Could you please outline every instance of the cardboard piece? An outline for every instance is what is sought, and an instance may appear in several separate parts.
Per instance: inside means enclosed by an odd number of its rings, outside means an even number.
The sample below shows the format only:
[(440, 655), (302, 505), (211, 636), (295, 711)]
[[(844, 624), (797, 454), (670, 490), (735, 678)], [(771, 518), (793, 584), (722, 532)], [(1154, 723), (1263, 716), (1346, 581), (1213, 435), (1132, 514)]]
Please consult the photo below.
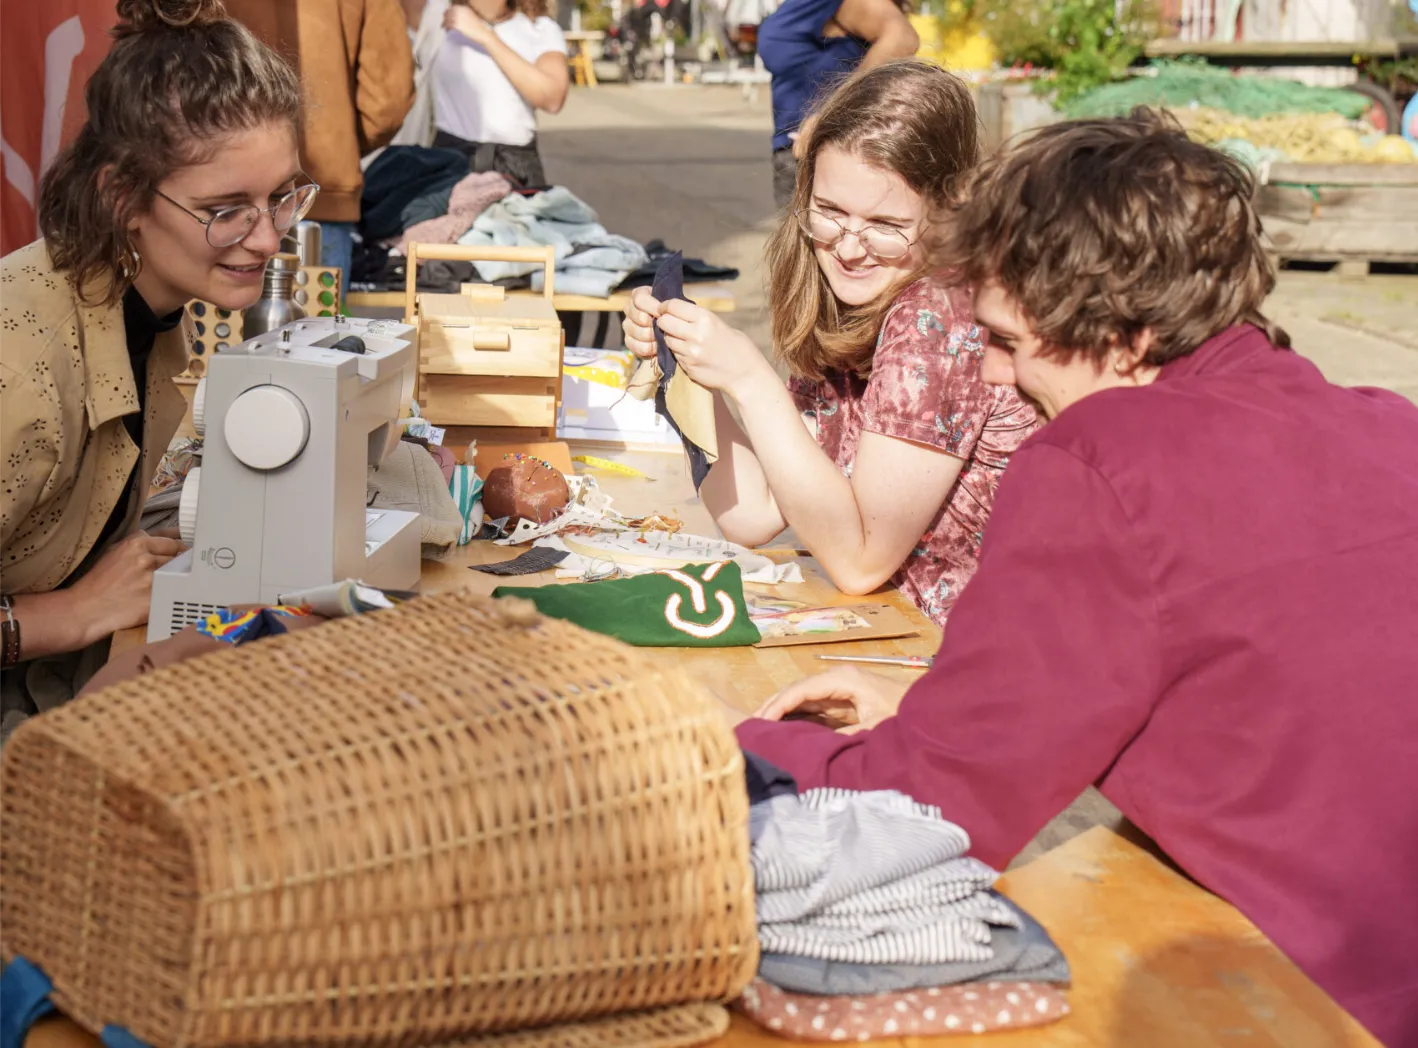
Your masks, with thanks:
[[(666, 405), (681, 433), (701, 449), (711, 464), (718, 460), (718, 445), (712, 392), (694, 382), (681, 369), (677, 369), (668, 384), (665, 397)], [(655, 359), (642, 360), (630, 379), (625, 392), (632, 399), (641, 401), (652, 400), (661, 382), (661, 373)]]
[(860, 604), (845, 606), (840, 610), (849, 610), (866, 621), (867, 625), (829, 633), (814, 633), (790, 636), (766, 637), (752, 647), (765, 648), (887, 639), (919, 634), (918, 628), (897, 608), (884, 604)]

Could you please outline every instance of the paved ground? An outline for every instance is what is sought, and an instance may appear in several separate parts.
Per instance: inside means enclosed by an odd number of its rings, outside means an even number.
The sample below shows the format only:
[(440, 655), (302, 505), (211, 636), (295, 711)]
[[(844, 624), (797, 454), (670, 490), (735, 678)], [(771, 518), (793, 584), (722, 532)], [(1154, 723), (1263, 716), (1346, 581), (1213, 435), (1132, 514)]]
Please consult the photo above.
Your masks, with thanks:
[(552, 118), (543, 115), (539, 140), (549, 180), (567, 186), (598, 210), (607, 229), (644, 242), (657, 238), (693, 257), (742, 271), (734, 286), (740, 310), (730, 319), (768, 347), (761, 264), (763, 243), (774, 222), (770, 160), (771, 121), (766, 91), (760, 91), (756, 103), (748, 101), (740, 88), (645, 85), (633, 87), (607, 85), (593, 89), (574, 89), (563, 112)]
[[(738, 87), (605, 86), (574, 90), (562, 114), (542, 120), (541, 146), (550, 180), (567, 185), (596, 208), (609, 229), (643, 242), (656, 237), (691, 256), (742, 270), (735, 287), (739, 310), (731, 319), (767, 350), (769, 343), (761, 264), (762, 245), (775, 220), (771, 189), (770, 149), (771, 121), (766, 90), (749, 100)], [(1350, 385), (1377, 385), (1395, 389), (1418, 403), (1418, 275), (1342, 279), (1329, 274), (1286, 271), (1266, 311), (1291, 334), (1297, 349), (1314, 360), (1332, 381)], [(1037, 838), (1015, 862), (1023, 862), (1095, 824), (1118, 821), (1117, 811), (1091, 788)]]
[[(761, 250), (775, 219), (771, 190), (770, 150), (771, 120), (766, 89), (750, 100), (736, 87), (607, 85), (594, 89), (574, 89), (562, 114), (542, 120), (541, 144), (550, 180), (567, 185), (598, 209), (608, 229), (643, 241), (657, 237), (695, 257), (741, 269), (735, 288), (740, 311), (731, 319), (767, 349), (768, 329), (762, 283)], [(1394, 388), (1418, 402), (1418, 275), (1343, 279), (1327, 274), (1287, 271), (1267, 309), (1291, 334), (1301, 352), (1314, 359), (1332, 380), (1346, 384), (1371, 384)]]

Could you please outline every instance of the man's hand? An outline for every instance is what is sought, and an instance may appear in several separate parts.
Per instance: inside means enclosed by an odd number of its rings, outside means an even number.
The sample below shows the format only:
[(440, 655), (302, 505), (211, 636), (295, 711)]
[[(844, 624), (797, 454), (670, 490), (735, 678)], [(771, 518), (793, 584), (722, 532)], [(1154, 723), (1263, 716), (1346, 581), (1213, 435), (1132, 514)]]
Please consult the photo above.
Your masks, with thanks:
[(871, 728), (894, 715), (908, 687), (905, 683), (854, 667), (839, 667), (798, 681), (777, 693), (754, 714), (760, 719), (781, 720), (791, 714), (807, 715), (837, 730), (859, 730)]

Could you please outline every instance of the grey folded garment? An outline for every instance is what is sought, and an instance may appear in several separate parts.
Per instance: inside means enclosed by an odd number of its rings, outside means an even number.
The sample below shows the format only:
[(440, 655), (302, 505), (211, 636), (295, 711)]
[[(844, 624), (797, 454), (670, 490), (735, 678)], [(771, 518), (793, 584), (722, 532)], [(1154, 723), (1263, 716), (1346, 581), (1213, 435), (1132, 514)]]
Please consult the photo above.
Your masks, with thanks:
[(373, 508), (403, 510), (421, 514), (420, 529), (424, 559), (439, 559), (455, 548), (464, 523), (438, 463), (426, 449), (408, 441), (400, 441), (380, 464), (369, 469), (368, 478), (369, 505)]
[(140, 529), (149, 532), (157, 530), (178, 528), (179, 522), (179, 509), (183, 486), (183, 482), (179, 482), (150, 497), (145, 504), (141, 513), (139, 525)]
[(767, 802), (768, 818), (751, 851), (757, 891), (758, 935), (762, 951), (850, 963), (914, 965), (989, 961), (992, 925), (1017, 926), (1017, 915), (988, 891), (998, 875), (991, 867), (965, 855), (970, 841), (964, 830), (944, 819), (937, 808), (920, 805), (900, 793), (817, 789), (798, 796), (778, 796)]
[(810, 957), (765, 953), (760, 958), (759, 977), (785, 990), (799, 993), (834, 996), (855, 996), (888, 992), (898, 992), (978, 981), (1068, 983), (1071, 977), (1067, 960), (1045, 930), (1032, 917), (996, 893), (989, 893), (999, 905), (1009, 909), (1019, 919), (1020, 927), (992, 927), (990, 945), (993, 955), (989, 960), (920, 965), (846, 963)]

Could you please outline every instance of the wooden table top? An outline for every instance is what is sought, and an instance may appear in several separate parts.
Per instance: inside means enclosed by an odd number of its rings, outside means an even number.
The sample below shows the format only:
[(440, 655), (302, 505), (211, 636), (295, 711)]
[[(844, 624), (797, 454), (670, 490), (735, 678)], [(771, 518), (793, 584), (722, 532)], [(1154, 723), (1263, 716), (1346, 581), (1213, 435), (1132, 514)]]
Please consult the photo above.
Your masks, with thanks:
[[(804, 583), (775, 586), (745, 584), (750, 593), (767, 593), (820, 606), (885, 602), (902, 611), (918, 630), (917, 635), (891, 639), (767, 648), (643, 648), (650, 657), (689, 666), (711, 691), (737, 708), (749, 713), (786, 684), (829, 667), (816, 659), (816, 654), (933, 655), (939, 647), (940, 630), (906, 598), (889, 587), (867, 597), (848, 597), (835, 588), (814, 559), (795, 554), (796, 538), (786, 532), (769, 552), (777, 561), (795, 559), (803, 569)], [(596, 448), (592, 454), (640, 469), (647, 478), (630, 477), (607, 471), (591, 470), (601, 488), (614, 499), (613, 508), (634, 517), (659, 512), (684, 521), (687, 531), (704, 536), (718, 534), (711, 517), (692, 488), (679, 451), (619, 451)], [(525, 549), (479, 541), (457, 549), (445, 561), (424, 561), (419, 591), (429, 594), (464, 588), (478, 594), (489, 594), (500, 585), (537, 586), (557, 583), (553, 570), (515, 578), (504, 578), (470, 570), (469, 565), (512, 559)], [(144, 627), (115, 634), (110, 655), (146, 643)], [(920, 670), (885, 667), (882, 671), (913, 679)], [(572, 443), (573, 455), (584, 451)]]
[[(1074, 981), (1070, 994), (1071, 1016), (1048, 1027), (970, 1037), (885, 1039), (874, 1043), (890, 1048), (919, 1048), (927, 1043), (958, 1048), (1381, 1048), (1380, 1044), (1289, 961), (1238, 911), (1182, 876), (1147, 849), (1099, 826), (1003, 877), (998, 887), (1042, 922), (1071, 961)], [(26, 1048), (95, 1048), (99, 1040), (61, 1017), (41, 1024), (27, 1037)], [(736, 1015), (730, 1031), (709, 1048), (780, 1048), (788, 1043)]]
[[(1075, 979), (1070, 998), (1073, 1014), (1061, 1023), (1039, 1029), (938, 1040), (942, 1046), (1005, 1048), (1361, 1048), (1379, 1044), (1301, 972), (1238, 911), (1177, 872), (1148, 847), (1099, 826), (1004, 876), (998, 887), (1043, 923), (1069, 958)], [(690, 666), (707, 687), (740, 710), (751, 711), (776, 690), (823, 667), (816, 654), (934, 654), (941, 632), (895, 590), (855, 599), (835, 590), (812, 558), (800, 557), (805, 583), (757, 588), (821, 605), (875, 601), (892, 603), (919, 625), (918, 635), (899, 639), (764, 649), (642, 649), (648, 656)], [(682, 519), (691, 533), (715, 534), (710, 517), (690, 485), (679, 453), (595, 451), (642, 470), (653, 480), (596, 471), (597, 480), (623, 513), (640, 515), (656, 511)], [(518, 549), (477, 541), (439, 562), (425, 561), (422, 588), (428, 593), (463, 587), (486, 594), (506, 580), (469, 570), (468, 565), (511, 558)], [(65, 1019), (40, 1025), (26, 1042), (29, 1048), (85, 1048), (99, 1043)], [(730, 1033), (714, 1043), (715, 1048), (768, 1048), (786, 1043), (736, 1015)], [(796, 557), (794, 536), (785, 532), (772, 556)], [(553, 572), (513, 579), (517, 585), (555, 584)], [(142, 629), (115, 637), (115, 649), (143, 643)], [(894, 1048), (915, 1048), (926, 1041), (910, 1038), (876, 1042)], [(886, 672), (914, 677), (919, 671), (887, 668)]]
[[(571, 294), (553, 294), (554, 309), (564, 312), (623, 312), (630, 300), (631, 291), (620, 291), (603, 298)], [(737, 308), (733, 290), (725, 284), (704, 283), (686, 285), (686, 292), (696, 303), (713, 312), (729, 313)], [(405, 304), (405, 292), (401, 290), (368, 292), (348, 292), (345, 297), (345, 305), (351, 309), (376, 308), (394, 308), (402, 310)], [(540, 295), (526, 290), (508, 291), (509, 297)]]
[[(1290, 1048), (1356, 1048), (1380, 1044), (1274, 947), (1239, 911), (1193, 883), (1145, 847), (1098, 826), (1002, 877), (998, 888), (1033, 914), (1048, 930), (1070, 960), (1074, 981), (1069, 995), (1072, 1014), (1057, 1024), (1034, 1029), (966, 1037), (889, 1039), (873, 1042), (891, 1048), (911, 1048), (928, 1043), (961, 1048)], [(737, 1015), (730, 1033), (714, 1043), (714, 1048), (780, 1048), (785, 1043)]]

